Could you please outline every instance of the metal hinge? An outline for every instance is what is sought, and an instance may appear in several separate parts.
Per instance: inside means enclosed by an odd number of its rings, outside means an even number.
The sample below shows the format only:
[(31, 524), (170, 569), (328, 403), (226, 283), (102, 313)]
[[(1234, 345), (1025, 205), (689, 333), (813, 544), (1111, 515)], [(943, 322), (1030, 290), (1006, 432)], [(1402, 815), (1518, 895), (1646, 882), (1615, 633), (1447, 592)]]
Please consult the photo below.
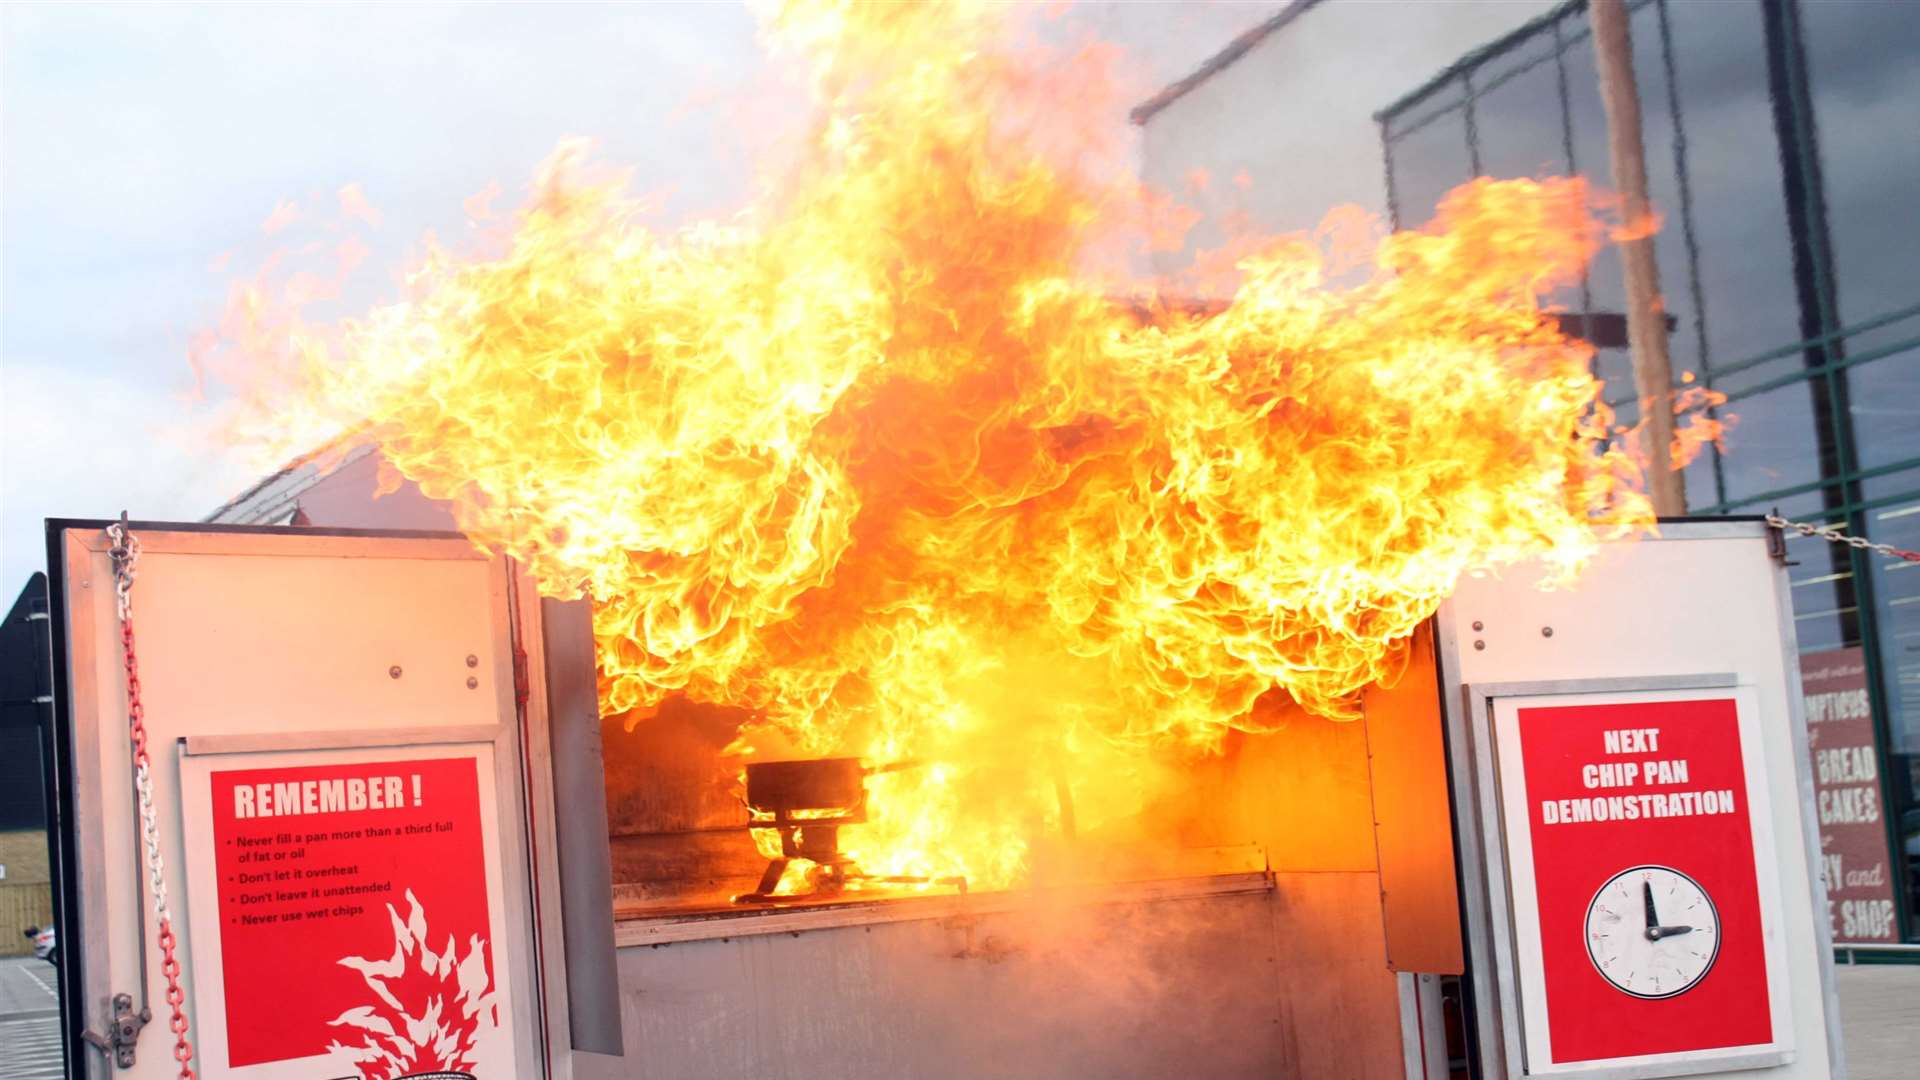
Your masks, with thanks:
[(516, 641), (513, 650), (513, 669), (515, 702), (517, 708), (524, 710), (528, 700), (530, 691), (529, 687), (528, 654)]
[(135, 1049), (141, 1030), (152, 1019), (150, 1009), (143, 1008), (137, 1012), (133, 1011), (131, 995), (122, 993), (114, 995), (111, 1001), (113, 1016), (110, 1034), (104, 1036), (92, 1030), (83, 1031), (82, 1037), (84, 1041), (114, 1058), (117, 1067), (122, 1070), (134, 1068), (135, 1062)]

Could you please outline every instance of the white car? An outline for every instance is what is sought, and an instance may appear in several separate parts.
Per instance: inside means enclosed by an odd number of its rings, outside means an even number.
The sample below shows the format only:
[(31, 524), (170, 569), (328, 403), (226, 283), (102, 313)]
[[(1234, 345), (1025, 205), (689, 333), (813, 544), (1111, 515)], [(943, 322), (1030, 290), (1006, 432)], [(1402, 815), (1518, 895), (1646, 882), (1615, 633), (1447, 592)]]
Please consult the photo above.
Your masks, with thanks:
[(32, 927), (27, 928), (24, 934), (33, 941), (34, 956), (58, 965), (58, 948), (55, 928), (51, 926), (38, 928)]

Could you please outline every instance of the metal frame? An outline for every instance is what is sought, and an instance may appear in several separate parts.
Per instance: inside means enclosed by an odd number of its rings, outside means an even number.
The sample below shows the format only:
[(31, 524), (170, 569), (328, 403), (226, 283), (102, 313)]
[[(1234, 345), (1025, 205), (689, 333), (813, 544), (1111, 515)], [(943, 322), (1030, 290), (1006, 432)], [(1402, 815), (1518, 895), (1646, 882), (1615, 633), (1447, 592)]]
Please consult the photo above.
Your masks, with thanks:
[(349, 731), (315, 731), (244, 735), (185, 736), (179, 739), (183, 755), (196, 756), (284, 751), (353, 748), (373, 748), (474, 742), (497, 743), (506, 725), (462, 725), (438, 728), (426, 727), (383, 730), (371, 738)]
[(532, 578), (519, 577), (525, 640), (538, 642), (544, 658), (529, 683), (525, 723), (535, 818), (532, 831), (540, 893), (555, 899), (540, 910), (542, 951), (562, 957), (564, 976), (552, 979), (548, 990), (549, 1016), (566, 1018), (566, 1038), (552, 1037), (550, 1067), (555, 1077), (571, 1076), (572, 1051), (618, 1056), (624, 1051), (614, 937), (609, 831), (591, 614), (586, 601), (542, 599)]
[(1828, 1050), (1829, 1069), (1834, 1078), (1846, 1075), (1837, 988), (1832, 965), (1831, 920), (1819, 917), (1828, 910), (1825, 883), (1819, 872), (1821, 849), (1816, 797), (1805, 714), (1805, 697), (1802, 684), (1791, 596), (1791, 584), (1782, 548), (1775, 548), (1773, 583), (1776, 619), (1781, 629), (1781, 664), (1787, 679), (1787, 704), (1790, 723), (1790, 739), (1800, 808), (1803, 854), (1809, 871), (1805, 885), (1809, 894), (1817, 947), (1823, 959), (1821, 966), (1823, 1022)]
[(1106, 905), (1192, 899), (1224, 895), (1272, 892), (1276, 887), (1275, 875), (1269, 871), (1139, 882), (1106, 884), (1077, 889), (1008, 891), (889, 898), (829, 905), (761, 911), (745, 920), (725, 914), (630, 919), (615, 924), (615, 943), (620, 948), (801, 932), (851, 926), (960, 918), (1030, 909), (1065, 895), (1085, 904)]
[(1487, 888), (1488, 855), (1477, 793), (1480, 787), (1474, 762), (1481, 755), (1475, 726), (1470, 720), (1469, 698), (1459, 680), (1460, 636), (1453, 619), (1435, 616), (1435, 637), (1456, 847), (1456, 855), (1467, 969), (1461, 983), (1470, 1070), (1475, 1077), (1505, 1076), (1505, 1040), (1501, 1037), (1499, 987), (1485, 958), (1494, 954), (1492, 901)]
[[(541, 1005), (537, 1011), (544, 1062), (549, 1080), (570, 1080), (573, 1074), (572, 1016), (561, 899), (563, 889), (558, 856), (557, 792), (553, 763), (552, 721), (545, 653), (544, 609), (537, 582), (508, 560), (508, 599), (526, 679), (525, 694), (519, 713), (520, 760), (526, 800), (524, 841), (533, 950), (537, 960), (530, 974)], [(564, 1021), (568, 1030), (564, 1039), (557, 1029)]]
[[(72, 749), (65, 606), (52, 600), (65, 594), (63, 524), (79, 524), (50, 521), (46, 524), (47, 574), (51, 680), (50, 757), (49, 770), (56, 782), (49, 786), (55, 809), (49, 823), (57, 881), (55, 898), (57, 927), (80, 926), (79, 868), (76, 861), (75, 801), (73, 797), (74, 767)], [(80, 993), (78, 973), (86, 969), (87, 958), (83, 940), (69, 933), (61, 951), (58, 979), (65, 1067), (68, 1076), (81, 1076), (89, 1049), (80, 1036), (86, 1029), (87, 1009)]]
[(1446, 1045), (1444, 1010), (1440, 987), (1441, 976), (1433, 974), (1402, 972), (1396, 975), (1405, 1080), (1448, 1080), (1450, 1060)]
[[(64, 852), (60, 913), (63, 939), (62, 1001), (69, 1066), (75, 1076), (94, 1075), (99, 1056), (80, 1038), (96, 1008), (104, 1013), (110, 975), (108, 958), (85, 950), (85, 927), (108, 926), (109, 899), (97, 888), (83, 893), (79, 885), (106, 880), (107, 860), (98, 808), (73, 798), (77, 789), (102, 790), (98, 753), (76, 753), (76, 748), (104, 745), (98, 723), (105, 703), (116, 691), (96, 685), (91, 645), (97, 633), (90, 607), (83, 601), (94, 585), (85, 562), (107, 550), (104, 520), (48, 519), (49, 606), (54, 653), (55, 739), (61, 754), (62, 811), (56, 840)], [(247, 549), (271, 539), (275, 553), (332, 554), (346, 548), (356, 555), (383, 554), (396, 558), (477, 560), (495, 564), (490, 587), (496, 671), (513, 672), (522, 637), (512, 597), (511, 567), (503, 557), (487, 558), (460, 534), (417, 530), (286, 528), (137, 521), (128, 527), (142, 538), (148, 554)], [(501, 723), (486, 735), (494, 751), (495, 783), (502, 829), (500, 854), (503, 888), (509, 898), (522, 891), (538, 913), (532, 837), (530, 799), (527, 756), (511, 724)], [(511, 919), (507, 955), (523, 980), (514, 989), (514, 1009), (531, 1024), (531, 1041), (518, 1052), (522, 1070), (549, 1057), (553, 1043), (546, 1029), (549, 999), (543, 992), (539, 926)], [(512, 677), (496, 679), (498, 716), (518, 716)], [(253, 736), (217, 737), (202, 752), (235, 752)], [(528, 837), (524, 843), (511, 842), (510, 826)]]
[(1399, 1026), (1402, 1046), (1402, 1069), (1405, 1080), (1426, 1080), (1425, 1046), (1417, 978), (1411, 973), (1401, 972), (1396, 975)]
[(1862, 945), (1840, 944), (1833, 947), (1837, 960), (1844, 958), (1843, 962), (1850, 966), (1855, 966), (1858, 962), (1857, 957), (1859, 953), (1883, 953), (1893, 955), (1920, 955), (1920, 944), (1872, 944)]

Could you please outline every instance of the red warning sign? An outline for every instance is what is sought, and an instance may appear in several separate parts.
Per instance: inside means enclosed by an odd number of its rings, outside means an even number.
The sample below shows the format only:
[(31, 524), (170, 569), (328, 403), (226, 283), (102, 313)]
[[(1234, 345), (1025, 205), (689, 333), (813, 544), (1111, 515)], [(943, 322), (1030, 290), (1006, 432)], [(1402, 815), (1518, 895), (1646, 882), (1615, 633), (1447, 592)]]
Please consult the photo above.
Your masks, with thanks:
[(1736, 700), (1727, 698), (1519, 707), (1517, 714), (1533, 880), (1525, 884), (1537, 897), (1540, 958), (1553, 1063), (1767, 1044), (1773, 1038), (1765, 946), (1749, 794)]
[(432, 1070), (472, 1071), (487, 1037), (501, 1025), (477, 759), (467, 756), (213, 771), (209, 775), (227, 1068), (320, 1057), (370, 1078), (395, 1077)]

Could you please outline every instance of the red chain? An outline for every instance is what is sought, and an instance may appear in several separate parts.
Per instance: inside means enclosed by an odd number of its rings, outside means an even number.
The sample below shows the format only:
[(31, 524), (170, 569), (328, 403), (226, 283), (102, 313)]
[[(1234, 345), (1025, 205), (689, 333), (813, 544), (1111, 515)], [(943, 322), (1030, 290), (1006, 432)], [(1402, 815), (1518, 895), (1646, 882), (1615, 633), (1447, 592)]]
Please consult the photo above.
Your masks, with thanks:
[[(161, 968), (167, 982), (165, 998), (171, 1010), (169, 1026), (175, 1037), (173, 1056), (180, 1065), (179, 1080), (196, 1080), (196, 1074), (191, 1065), (193, 1050), (187, 1035), (189, 1024), (184, 1007), (184, 993), (180, 981), (181, 968), (176, 953), (177, 941), (169, 918), (162, 914), (157, 921), (157, 941), (163, 957)], [(128, 718), (136, 773), (150, 777), (150, 762), (130, 604), (122, 609), (121, 628), (128, 703)], [(157, 843), (157, 838), (149, 838), (150, 842)]]

